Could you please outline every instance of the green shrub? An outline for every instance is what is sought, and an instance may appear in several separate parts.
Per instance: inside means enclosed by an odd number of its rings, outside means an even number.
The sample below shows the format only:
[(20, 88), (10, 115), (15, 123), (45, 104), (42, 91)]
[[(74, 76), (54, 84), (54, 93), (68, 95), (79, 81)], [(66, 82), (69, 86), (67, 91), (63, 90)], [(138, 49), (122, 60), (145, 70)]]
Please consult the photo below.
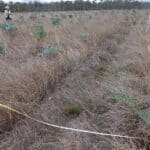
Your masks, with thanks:
[(42, 13), (41, 16), (43, 18), (45, 18), (46, 17), (44, 13)]
[(89, 37), (89, 35), (85, 33), (81, 33), (83, 34), (80, 34), (80, 40), (84, 42), (88, 41)]
[(0, 45), (0, 54), (4, 54), (5, 52), (5, 48), (4, 47)]
[(136, 25), (136, 21), (137, 17), (136, 14), (136, 10), (132, 10), (130, 13), (129, 17), (132, 25)]
[(45, 49), (44, 48), (43, 54), (42, 52), (43, 56), (48, 57), (54, 55), (56, 55), (59, 51), (57, 48), (52, 47)]
[(84, 110), (82, 106), (78, 104), (70, 103), (72, 104), (67, 104), (65, 107), (65, 113), (68, 115), (78, 115)]
[(46, 36), (46, 31), (45, 33), (44, 26), (41, 24), (37, 24), (32, 27), (33, 28), (33, 32), (34, 36), (37, 40), (41, 40), (42, 39)]
[(133, 8), (132, 13), (135, 14), (136, 12), (135, 8), (134, 10)]
[(25, 23), (24, 16), (20, 16), (18, 19), (18, 20), (15, 21), (19, 24), (21, 24)]
[(121, 43), (124, 39), (125, 37), (123, 33), (117, 33), (113, 35), (115, 39), (116, 39), (118, 43)]
[(74, 17), (73, 16), (72, 14), (69, 14), (69, 17), (70, 19)]
[(30, 19), (33, 20), (37, 19), (37, 14), (36, 13), (32, 13), (30, 16)]
[(126, 94), (118, 93), (114, 93), (116, 94), (112, 94), (109, 98), (113, 100), (115, 100), (119, 102), (123, 103), (129, 106), (136, 115), (137, 115), (147, 123), (150, 124), (150, 116), (147, 112), (147, 114), (141, 110), (137, 102), (136, 102), (131, 98), (127, 95)]
[(92, 16), (89, 16), (90, 21), (92, 18)]
[(137, 102), (133, 101), (128, 95), (120, 93), (115, 93), (113, 94), (109, 97), (113, 100), (115, 100), (126, 104), (130, 107), (134, 107), (132, 108), (138, 107), (138, 106)]
[(136, 18), (134, 17), (132, 17), (132, 21), (133, 25), (136, 25)]
[(17, 27), (14, 25), (10, 25), (1, 23), (0, 26), (0, 28), (7, 32), (12, 32), (17, 30)]
[(57, 16), (55, 16), (51, 18), (51, 23), (55, 26), (59, 26), (60, 24), (60, 18)]

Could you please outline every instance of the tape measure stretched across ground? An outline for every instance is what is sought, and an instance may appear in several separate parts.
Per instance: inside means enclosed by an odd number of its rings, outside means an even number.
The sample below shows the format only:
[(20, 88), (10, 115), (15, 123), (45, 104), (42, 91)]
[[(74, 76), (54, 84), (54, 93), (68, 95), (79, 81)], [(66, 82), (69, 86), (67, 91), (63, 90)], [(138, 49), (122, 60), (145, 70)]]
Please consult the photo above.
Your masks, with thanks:
[[(127, 136), (115, 134), (111, 134), (98, 132), (94, 131), (84, 130), (75, 128), (71, 128), (57, 125), (48, 123), (44, 121), (39, 120), (32, 117), (27, 114), (20, 111), (16, 109), (15, 109), (3, 104), (0, 104), (0, 107), (4, 109), (8, 110), (17, 114), (25, 117), (34, 121), (35, 122), (37, 122), (44, 125), (60, 129), (71, 131), (85, 133), (90, 134), (103, 136), (114, 137), (124, 138), (129, 139), (144, 140), (146, 138), (142, 137), (137, 137)], [(146, 141), (148, 141), (147, 139)]]

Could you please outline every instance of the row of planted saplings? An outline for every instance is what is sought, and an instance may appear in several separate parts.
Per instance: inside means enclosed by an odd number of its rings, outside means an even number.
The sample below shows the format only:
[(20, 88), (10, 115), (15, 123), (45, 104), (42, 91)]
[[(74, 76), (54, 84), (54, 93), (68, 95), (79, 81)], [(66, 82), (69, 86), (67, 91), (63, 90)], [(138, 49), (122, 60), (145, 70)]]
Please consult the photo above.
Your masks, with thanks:
[[(44, 25), (40, 23), (39, 23), (37, 24), (36, 24), (31, 27), (33, 36), (37, 39), (37, 42), (39, 42), (43, 40), (45, 38), (47, 34), (44, 28)], [(12, 34), (15, 35), (12, 33), (16, 33), (17, 29), (18, 28), (14, 25), (8, 24), (4, 23), (6, 24), (0, 24), (0, 29), (1, 29), (10, 35)], [(48, 56), (52, 54), (56, 54), (58, 51), (58, 49), (53, 47), (49, 47), (45, 49), (44, 48), (43, 54), (44, 56)], [(79, 38), (79, 40), (83, 42), (87, 42), (89, 38), (89, 35), (85, 33), (81, 33), (77, 38)], [(0, 55), (5, 54), (5, 50), (6, 48), (3, 43), (0, 43)], [(54, 22), (57, 23), (56, 19)]]

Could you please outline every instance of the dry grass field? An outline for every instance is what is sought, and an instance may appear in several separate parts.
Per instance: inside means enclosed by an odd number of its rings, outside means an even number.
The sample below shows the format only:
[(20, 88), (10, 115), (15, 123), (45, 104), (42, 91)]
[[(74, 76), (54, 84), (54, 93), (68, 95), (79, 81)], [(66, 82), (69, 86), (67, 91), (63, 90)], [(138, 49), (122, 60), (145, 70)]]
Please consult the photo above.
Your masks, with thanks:
[(5, 22), (2, 15), (0, 19), (0, 103), (11, 107), (26, 113), (33, 117), (47, 122), (74, 128), (85, 129), (107, 133), (111, 133), (139, 137), (146, 139), (144, 140), (135, 140), (118, 138), (114, 138), (70, 132), (51, 128), (15, 114), (3, 108), (0, 108), (0, 149), (23, 150), (46, 150), (50, 149), (55, 150), (106, 150), (110, 149), (115, 150), (149, 150), (150, 124), (150, 52), (150, 31), (147, 27), (148, 11), (143, 11), (81, 11), (77, 12), (56, 12), (34, 13), (14, 13), (12, 22)]

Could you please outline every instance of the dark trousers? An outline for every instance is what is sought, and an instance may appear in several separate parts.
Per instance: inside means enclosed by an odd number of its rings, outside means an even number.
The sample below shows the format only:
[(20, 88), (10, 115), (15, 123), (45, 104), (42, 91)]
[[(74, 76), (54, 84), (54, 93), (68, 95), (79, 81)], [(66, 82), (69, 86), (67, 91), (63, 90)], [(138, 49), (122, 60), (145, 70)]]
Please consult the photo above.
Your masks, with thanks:
[(6, 18), (6, 20), (12, 20), (12, 19), (9, 14)]

